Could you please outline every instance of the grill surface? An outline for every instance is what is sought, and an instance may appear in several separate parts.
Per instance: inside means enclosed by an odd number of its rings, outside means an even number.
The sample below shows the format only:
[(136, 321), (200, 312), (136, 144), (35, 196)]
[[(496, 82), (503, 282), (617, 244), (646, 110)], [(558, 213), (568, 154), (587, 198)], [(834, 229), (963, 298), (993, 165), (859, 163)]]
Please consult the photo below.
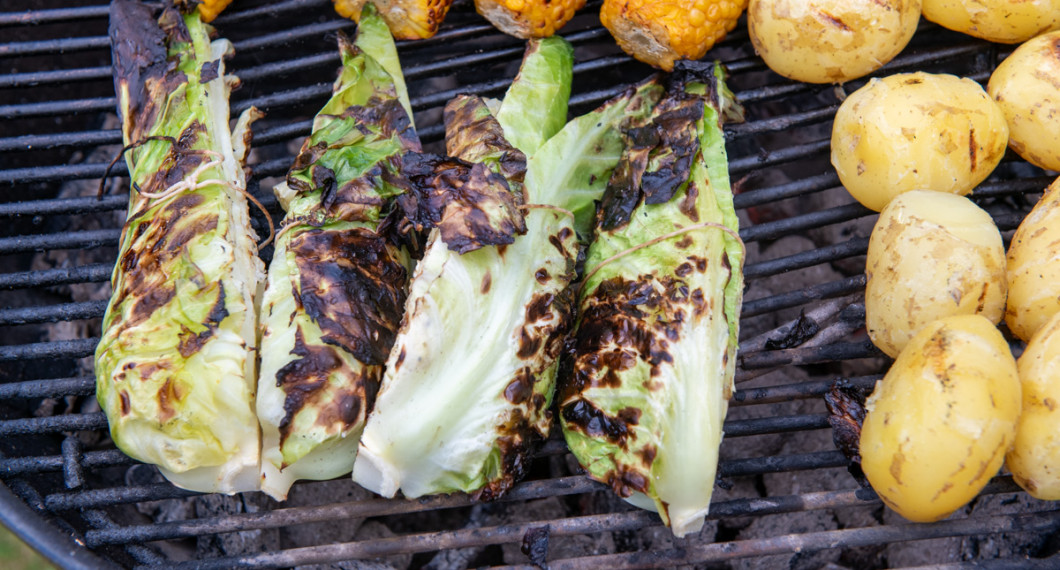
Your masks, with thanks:
[[(0, 12), (0, 290), (0, 519), (63, 567), (131, 566), (172, 568), (289, 567), (336, 563), (333, 568), (379, 567), (383, 564), (444, 568), (529, 564), (516, 550), (528, 532), (548, 527), (552, 568), (696, 567), (723, 568), (852, 566), (871, 567), (934, 564), (999, 568), (1055, 567), (1060, 511), (1019, 491), (1008, 476), (998, 476), (972, 505), (945, 522), (913, 525), (886, 511), (871, 490), (859, 488), (832, 442), (822, 396), (837, 377), (868, 390), (889, 365), (863, 334), (864, 253), (875, 216), (843, 192), (828, 159), (829, 128), (843, 89), (790, 82), (768, 71), (750, 48), (744, 25), (709, 54), (728, 63), (732, 86), (749, 113), (747, 123), (727, 127), (731, 171), (749, 255), (738, 383), (727, 423), (715, 503), (702, 535), (679, 541), (671, 539), (656, 515), (629, 507), (580, 474), (557, 436), (539, 448), (530, 477), (497, 504), (477, 505), (460, 495), (411, 501), (374, 499), (346, 481), (298, 484), (289, 504), (275, 504), (256, 493), (236, 498), (196, 496), (165, 483), (152, 467), (139, 465), (114, 449), (95, 400), (91, 363), (127, 197), (124, 162), (117, 165), (101, 201), (93, 196), (122, 139), (115, 119), (105, 4), (97, 0), (46, 0), (30, 12)], [(335, 16), (326, 0), (241, 1), (215, 22), (221, 34), (234, 42), (237, 54), (229, 67), (245, 84), (232, 98), (234, 113), (254, 104), (268, 113), (256, 126), (251, 191), (279, 218), (271, 185), (285, 173), (314, 113), (327, 98), (338, 59), (333, 36), (355, 26)], [(441, 105), (462, 91), (496, 96), (506, 88), (517, 69), (524, 45), (491, 29), (467, 2), (458, 2), (436, 39), (399, 46), (422, 139), (439, 151)], [(592, 2), (562, 33), (577, 47), (572, 113), (586, 111), (652, 71), (621, 53), (595, 17), (600, 2)], [(983, 82), (1008, 49), (923, 24), (909, 48), (877, 76), (912, 69), (957, 73)], [(1009, 236), (1052, 177), (1010, 155), (973, 197)], [(810, 339), (787, 334), (800, 313), (819, 330)], [(375, 566), (358, 566), (353, 559), (378, 559)], [(6, 1), (4, 11), (23, 8)], [(864, 82), (842, 86), (849, 93)]]

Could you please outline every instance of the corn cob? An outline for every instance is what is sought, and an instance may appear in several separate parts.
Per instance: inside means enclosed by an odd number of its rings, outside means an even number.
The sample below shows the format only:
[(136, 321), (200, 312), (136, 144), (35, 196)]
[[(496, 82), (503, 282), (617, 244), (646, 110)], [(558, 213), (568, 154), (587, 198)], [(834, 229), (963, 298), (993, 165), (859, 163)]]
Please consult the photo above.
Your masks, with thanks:
[(575, 12), (585, 6), (585, 0), (475, 0), (476, 11), (504, 33), (523, 39), (548, 37), (554, 34), (574, 16)]
[(600, 14), (601, 22), (613, 35), (622, 49), (639, 60), (668, 71), (673, 68), (675, 60), (682, 59), (698, 60), (729, 32), (734, 29), (749, 0), (604, 0)]
[(567, 444), (592, 478), (609, 484), (615, 492), (639, 507), (657, 510), (678, 537), (700, 529), (710, 503), (727, 403), (732, 393), (742, 285), (742, 257), (720, 123), (720, 100), (729, 96), (721, 80), (709, 74), (706, 83), (691, 83), (668, 94), (648, 118), (628, 127), (628, 147), (611, 177), (597, 219), (597, 231), (587, 255), (571, 362), (572, 376), (566, 379), (560, 393), (560, 415)]
[[(436, 34), (454, 0), (370, 0), (377, 8), (389, 27), (394, 38), (401, 40), (411, 40), (431, 38)], [(333, 0), (336, 12), (343, 17), (359, 22), (362, 10), (367, 0)]]
[(229, 129), (228, 93), (237, 80), (224, 72), (224, 57), (232, 51), (227, 40), (209, 41), (209, 30), (197, 13), (183, 16), (170, 7), (156, 20), (148, 6), (129, 0), (116, 0), (111, 6), (110, 34), (113, 48), (115, 84), (131, 182), (129, 213), (122, 234), (118, 261), (112, 276), (113, 294), (103, 320), (103, 335), (95, 353), (97, 397), (109, 420), (111, 436), (119, 448), (133, 458), (158, 465), (164, 475), (179, 486), (199, 491), (239, 492), (258, 488), (259, 432), (253, 409), (257, 343), (255, 294), (264, 273), (249, 222), (243, 167), (250, 135), (248, 125), (258, 114), (253, 108), (240, 118), (233, 134)]
[(405, 248), (378, 232), (398, 190), (385, 180), (396, 173), (398, 157), (406, 151), (419, 152), (420, 145), (413, 128), (404, 88), (397, 79), (401, 72), (394, 43), (384, 22), (369, 4), (363, 13), (354, 44), (341, 37), (339, 44), (343, 66), (332, 97), (319, 114), (285, 182), (275, 190), (287, 213), (272, 261), (262, 307), (262, 359), (256, 408), (263, 432), (262, 489), (274, 498), (283, 499), (296, 479), (329, 479), (351, 472), (360, 435), (382, 376), (382, 366), (392, 345), (404, 306), (410, 260)]

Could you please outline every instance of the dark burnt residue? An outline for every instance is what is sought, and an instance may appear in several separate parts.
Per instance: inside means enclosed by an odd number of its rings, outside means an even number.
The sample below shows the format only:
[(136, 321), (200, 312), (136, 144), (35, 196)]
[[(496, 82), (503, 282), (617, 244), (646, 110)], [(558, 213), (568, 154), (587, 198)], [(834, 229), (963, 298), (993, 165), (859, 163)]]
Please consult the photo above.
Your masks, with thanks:
[(531, 401), (535, 382), (535, 378), (531, 368), (528, 366), (522, 368), (517, 372), (515, 377), (505, 389), (504, 394), (505, 399), (513, 404), (520, 405)]
[(321, 329), (323, 342), (344, 349), (366, 365), (383, 365), (394, 342), (403, 312), (407, 271), (394, 257), (387, 242), (368, 228), (356, 228), (348, 230), (309, 229), (292, 238), (288, 247), (295, 257), (300, 276), (299, 304)]
[(444, 120), (446, 131), (446, 151), (449, 155), (471, 163), (496, 160), (500, 174), (508, 181), (520, 184), (524, 181), (526, 169), (526, 156), (505, 139), (501, 125), (489, 111), (484, 101), (479, 96), (461, 95), (448, 102), (444, 111)]
[[(172, 146), (155, 171), (139, 182), (138, 190), (147, 193), (160, 193), (183, 181), (197, 168), (202, 164), (210, 160), (207, 156), (195, 151), (194, 146), (206, 132), (206, 126), (197, 120), (193, 120), (181, 133), (177, 139), (176, 144)], [(151, 205), (149, 200), (143, 200), (136, 212)]]
[[(130, 244), (118, 261), (123, 276), (112, 298), (112, 306), (117, 307), (128, 301), (134, 303), (128, 317), (120, 323), (123, 328), (131, 328), (147, 320), (157, 310), (169, 302), (175, 295), (175, 285), (170, 275), (170, 265), (174, 259), (184, 254), (188, 245), (192, 240), (217, 228), (218, 220), (216, 215), (193, 211), (204, 199), (198, 194), (185, 194), (175, 199), (153, 215), (140, 219), (132, 218), (127, 224), (135, 224), (136, 228), (129, 234)], [(204, 289), (208, 284), (200, 284)]]
[[(686, 188), (684, 196), (678, 204), (679, 210), (693, 222), (699, 222), (700, 218), (699, 211), (696, 204), (699, 194), (699, 188), (695, 181), (690, 178)], [(680, 248), (684, 248), (688, 245), (681, 246), (680, 242), (676, 245)], [(684, 239), (688, 239), (691, 244), (691, 237), (686, 235)]]
[(401, 161), (401, 173), (387, 180), (405, 191), (396, 199), (411, 223), (419, 230), (437, 227), (448, 248), (459, 253), (464, 253), (489, 245), (509, 244), (514, 242), (514, 235), (526, 233), (525, 222), (516, 200), (503, 177), (492, 172), (483, 163), (471, 164), (455, 158), (412, 152), (403, 154)]
[[(703, 116), (705, 101), (703, 97), (687, 94), (678, 89), (658, 103), (651, 118), (630, 126), (623, 133), (626, 147), (608, 182), (598, 214), (598, 224), (602, 230), (609, 231), (624, 226), (630, 219), (633, 212), (640, 203), (657, 204), (668, 202), (689, 179), (692, 163), (699, 150), (697, 123)], [(693, 210), (695, 197), (691, 196)]]
[(861, 459), (859, 446), (861, 429), (866, 415), (865, 402), (868, 394), (863, 390), (854, 386), (847, 380), (841, 379), (836, 381), (825, 395), (825, 402), (829, 411), (828, 421), (833, 431), (833, 441), (835, 445), (847, 458), (850, 462), (848, 469), (864, 488), (869, 486), (860, 467)]
[(182, 392), (174, 382), (172, 378), (168, 378), (164, 383), (157, 393), (157, 397), (159, 408), (158, 422), (163, 425), (177, 415), (177, 407), (185, 394)]
[(324, 345), (307, 345), (300, 326), (295, 333), (295, 344), (291, 352), (296, 358), (278, 371), (276, 375), (276, 385), (285, 392), (284, 408), (285, 414), (279, 425), (281, 447), (291, 433), (293, 418), (304, 409), (310, 408), (317, 412), (315, 424), (328, 430), (332, 433), (340, 433), (359, 421), (363, 413), (370, 405), (365, 394), (365, 389), (370, 388), (374, 395), (381, 378), (381, 366), (365, 367), (359, 376), (352, 377), (350, 382), (334, 387), (329, 384), (329, 377), (334, 374), (344, 374), (352, 376), (353, 372), (344, 364), (335, 347)]
[(575, 427), (590, 437), (607, 439), (609, 442), (627, 448), (627, 440), (631, 435), (631, 426), (636, 424), (636, 422), (631, 423), (625, 418), (608, 415), (590, 402), (582, 398), (578, 398), (566, 403), (560, 410), (560, 414), (569, 427)]
[(229, 314), (225, 306), (226, 297), (223, 281), (218, 286), (217, 298), (209, 313), (202, 324), (206, 328), (199, 333), (195, 333), (186, 327), (182, 327), (182, 331), (179, 337), (178, 350), (182, 357), (187, 358), (199, 351), (206, 342), (213, 336), (220, 324)]
[(126, 416), (131, 412), (131, 406), (130, 397), (127, 391), (122, 390), (119, 392), (119, 396), (121, 408), (121, 415)]
[(766, 340), (765, 347), (768, 350), (776, 350), (793, 348), (801, 345), (815, 336), (820, 329), (820, 325), (812, 318), (806, 316), (804, 311), (802, 311), (793, 326), (780, 338), (770, 338)]
[(204, 84), (214, 80), (218, 77), (220, 59), (203, 63), (200, 69), (200, 77), (199, 81)]
[(174, 42), (191, 42), (181, 15), (171, 8), (165, 9), (157, 20), (153, 9), (142, 3), (129, 0), (117, 0), (111, 4), (109, 31), (112, 48), (115, 89), (120, 98), (127, 90), (129, 116), (121, 116), (128, 141), (136, 142), (146, 136), (168, 99), (168, 94), (187, 81), (186, 75), (178, 69), (178, 59), (169, 57), (168, 44)]
[(488, 474), (489, 483), (482, 489), (472, 495), (473, 500), (491, 501), (501, 498), (520, 480), (524, 478), (529, 466), (529, 453), (533, 442), (541, 437), (521, 408), (515, 408), (510, 413), (503, 425), (498, 430), (505, 435), (496, 440), (501, 456), (501, 474)]
[(622, 464), (616, 464), (616, 469), (606, 475), (606, 482), (620, 497), (627, 498), (635, 492), (649, 493), (649, 480), (641, 471), (635, 468), (629, 468)]
[(356, 222), (373, 222), (377, 216), (387, 203), (381, 192), (385, 191), (385, 183), (383, 179), (386, 159), (370, 167), (360, 176), (337, 186), (332, 178), (332, 184), (317, 186), (324, 189), (322, 196), (321, 203), (328, 217), (333, 219)]
[(650, 153), (648, 170), (643, 174), (641, 187), (645, 204), (658, 204), (670, 201), (682, 185), (688, 180), (693, 160), (699, 150), (699, 139), (697, 135), (697, 122), (702, 118), (704, 110), (704, 100), (699, 97), (681, 93), (665, 99), (656, 107), (653, 123), (659, 138), (659, 143)]

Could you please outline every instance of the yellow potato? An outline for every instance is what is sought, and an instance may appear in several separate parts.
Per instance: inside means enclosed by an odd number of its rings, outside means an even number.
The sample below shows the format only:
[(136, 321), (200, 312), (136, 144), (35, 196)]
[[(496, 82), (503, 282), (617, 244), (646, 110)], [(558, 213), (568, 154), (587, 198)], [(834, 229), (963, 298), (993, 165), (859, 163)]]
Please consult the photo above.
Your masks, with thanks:
[(921, 0), (751, 0), (748, 10), (749, 33), (755, 49), (771, 69), (788, 78), (811, 83), (845, 82), (871, 73), (893, 59), (908, 43), (916, 29), (921, 9)]
[(1025, 41), (1043, 32), (1060, 28), (1060, 0), (923, 0), (923, 14), (924, 18), (950, 29), (994, 42), (1005, 43), (1017, 43)]
[(1055, 171), (1060, 170), (1060, 30), (1039, 36), (1018, 47), (1012, 54), (1001, 63), (991, 76), (987, 90), (999, 105), (1006, 119), (1010, 131), (1009, 146), (1024, 159), (1040, 167)]
[(861, 466), (874, 490), (888, 506), (910, 521), (927, 522), (943, 519), (973, 499), (1000, 468), (1006, 451), (1013, 440), (1021, 405), (1016, 363), (1004, 338), (992, 323), (979, 315), (961, 316), (938, 320), (924, 327), (906, 346), (866, 403), (867, 412), (860, 439)]
[(1010, 331), (1027, 342), (1044, 323), (1060, 310), (1060, 232), (1060, 178), (1050, 185), (1034, 207), (1021, 223), (1012, 238), (1007, 255), (1007, 279), (1009, 290), (1005, 319)]
[(1008, 139), (1008, 129), (1000, 109), (979, 85), (970, 79), (916, 72), (874, 79), (848, 97), (841, 105), (834, 120), (831, 142), (831, 161), (845, 187), (860, 203), (879, 212), (895, 195), (912, 190), (931, 190), (962, 195), (968, 194), (991, 173), (1003, 157)]
[(1033, 337), (1017, 363), (1022, 389), (1022, 411), (1017, 426), (1015, 440), (1006, 457), (1006, 465), (1019, 485), (1035, 498), (1046, 500), (1060, 500), (1060, 314), (1053, 316)]
[(947, 316), (980, 314), (994, 323), (999, 322), (1004, 314), (1006, 297), (1005, 250), (1001, 235), (989, 214), (964, 197), (932, 191), (912, 191), (898, 196), (884, 208), (873, 230), (869, 243), (866, 270), (868, 280), (865, 295), (866, 325), (872, 342), (889, 356), (896, 357), (914, 335), (926, 324)]

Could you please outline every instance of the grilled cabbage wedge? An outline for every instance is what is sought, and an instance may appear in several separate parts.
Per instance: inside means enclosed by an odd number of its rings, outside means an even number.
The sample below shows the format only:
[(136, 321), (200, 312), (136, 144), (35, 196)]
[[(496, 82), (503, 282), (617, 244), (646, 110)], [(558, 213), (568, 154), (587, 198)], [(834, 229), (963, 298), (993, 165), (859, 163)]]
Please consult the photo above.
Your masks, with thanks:
[[(452, 212), (458, 221), (473, 222), (484, 211), (486, 219), (508, 219), (501, 238), (467, 247), (460, 233), (440, 228), (431, 232), (425, 254), (414, 274), (402, 326), (391, 354), (375, 409), (366, 426), (353, 478), (370, 490), (392, 497), (400, 489), (406, 497), (462, 491), (488, 501), (504, 494), (525, 473), (527, 452), (535, 438), (548, 436), (558, 354), (571, 322), (570, 284), (579, 244), (571, 216), (561, 210), (600, 196), (609, 172), (621, 154), (622, 142), (615, 124), (633, 107), (648, 109), (651, 88), (629, 92), (549, 136), (565, 118), (571, 65), (568, 52), (552, 75), (563, 80), (547, 88), (554, 96), (532, 89), (542, 104), (532, 107), (551, 120), (528, 120), (521, 126), (504, 120), (509, 108), (530, 106), (519, 103), (530, 69), (543, 62), (528, 61), (494, 116), (477, 97), (458, 98), (446, 108), (447, 152), (501, 172), (521, 216), (500, 217), (512, 202), (493, 193), (490, 200), (478, 199), (483, 208)], [(524, 152), (530, 154), (521, 185), (519, 171)], [(523, 141), (514, 150), (508, 141)]]
[(113, 50), (115, 84), (132, 187), (128, 217), (122, 232), (118, 261), (112, 275), (113, 294), (104, 317), (102, 338), (95, 352), (96, 395), (109, 420), (111, 436), (119, 448), (133, 458), (156, 465), (175, 485), (196, 491), (231, 493), (258, 489), (259, 429), (254, 410), (257, 338), (256, 293), (264, 273), (249, 220), (243, 166), (256, 109), (244, 114), (230, 133), (228, 94), (237, 80), (224, 74), (224, 57), (232, 51), (227, 40), (209, 41), (210, 29), (196, 13), (182, 15), (170, 7), (156, 19), (150, 8), (132, 0), (115, 0), (110, 9), (110, 33)]
[(306, 140), (286, 180), (275, 191), (287, 212), (270, 267), (262, 308), (262, 355), (256, 408), (262, 429), (262, 490), (277, 499), (283, 500), (295, 479), (329, 479), (351, 472), (364, 422), (370, 411), (403, 310), (411, 261), (405, 247), (379, 231), (399, 189), (386, 180), (397, 173), (399, 156), (407, 151), (419, 151), (394, 43), (388, 28), (370, 4), (362, 14), (354, 43), (339, 38), (342, 66), (330, 100), (315, 118), (312, 135)]
[(702, 82), (677, 83), (647, 118), (627, 128), (627, 148), (611, 177), (598, 214), (595, 238), (588, 250), (571, 359), (571, 373), (560, 390), (559, 414), (568, 446), (593, 479), (609, 484), (617, 494), (639, 507), (657, 511), (678, 537), (700, 530), (707, 513), (715, 478), (722, 427), (733, 385), (742, 285), (742, 247), (735, 234), (737, 227), (720, 119), (731, 98), (717, 69)]

